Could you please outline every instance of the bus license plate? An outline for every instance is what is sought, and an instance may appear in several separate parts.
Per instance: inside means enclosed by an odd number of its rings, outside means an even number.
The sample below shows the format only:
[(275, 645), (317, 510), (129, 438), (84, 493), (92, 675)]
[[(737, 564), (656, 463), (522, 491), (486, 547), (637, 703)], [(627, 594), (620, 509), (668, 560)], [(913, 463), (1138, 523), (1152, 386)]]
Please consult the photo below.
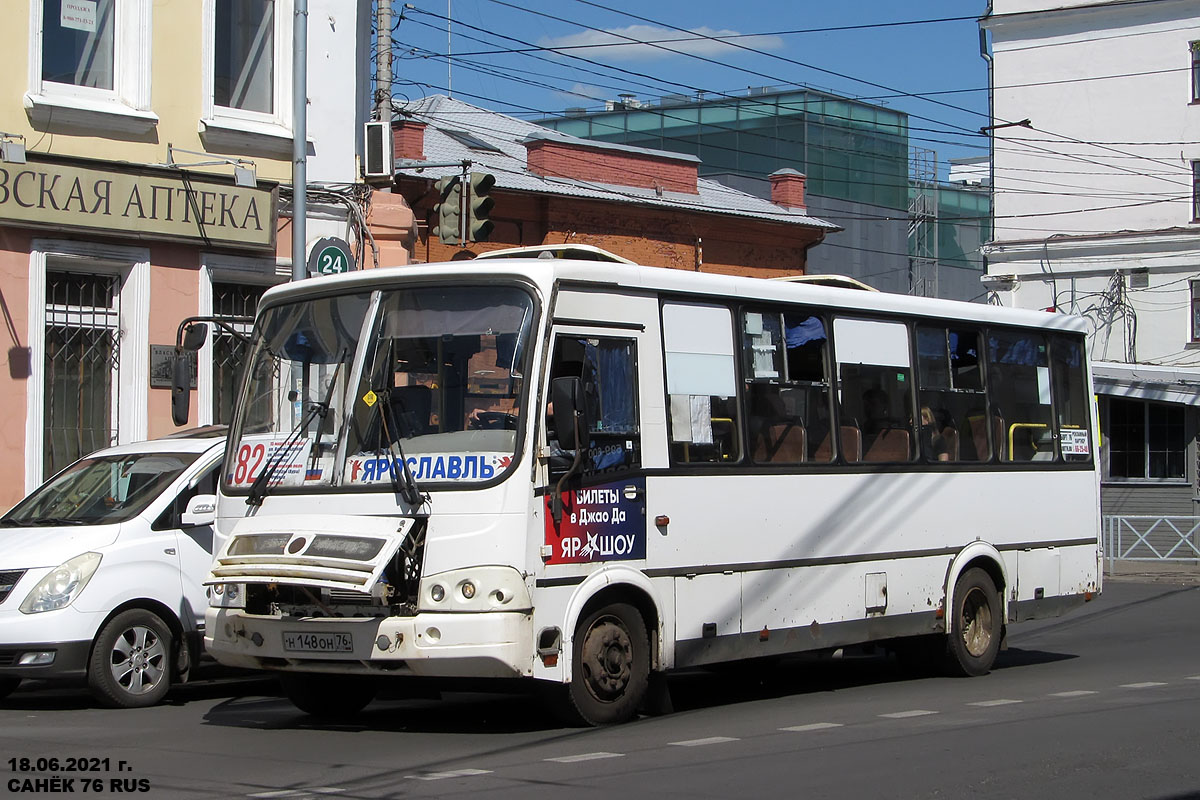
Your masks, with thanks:
[(326, 653), (353, 652), (352, 636), (348, 633), (342, 632), (283, 632), (283, 646), (285, 651), (294, 652)]

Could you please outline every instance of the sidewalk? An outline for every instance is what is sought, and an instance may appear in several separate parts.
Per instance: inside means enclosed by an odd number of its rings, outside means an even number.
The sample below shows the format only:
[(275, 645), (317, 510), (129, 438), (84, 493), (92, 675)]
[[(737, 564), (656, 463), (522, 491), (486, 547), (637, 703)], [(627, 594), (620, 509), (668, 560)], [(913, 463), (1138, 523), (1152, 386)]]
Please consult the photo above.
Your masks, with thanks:
[(1183, 585), (1200, 585), (1200, 564), (1159, 561), (1128, 561), (1118, 560), (1110, 564), (1106, 559), (1104, 563), (1104, 581), (1127, 581), (1157, 583), (1167, 583)]

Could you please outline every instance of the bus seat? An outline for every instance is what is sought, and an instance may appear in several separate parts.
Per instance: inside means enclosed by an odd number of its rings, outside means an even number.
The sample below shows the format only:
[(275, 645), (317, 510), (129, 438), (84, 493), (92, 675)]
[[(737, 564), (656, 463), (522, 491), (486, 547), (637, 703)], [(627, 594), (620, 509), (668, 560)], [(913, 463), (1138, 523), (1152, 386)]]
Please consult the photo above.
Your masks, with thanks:
[(941, 435), (945, 443), (949, 457), (948, 461), (958, 461), (960, 457), (960, 442), (958, 430), (949, 426), (942, 429)]
[(857, 462), (862, 460), (862, 438), (860, 429), (855, 425), (840, 425), (840, 440), (842, 453), (846, 461), (851, 462)]
[(432, 403), (432, 390), (426, 385), (412, 385), (393, 388), (388, 398), (393, 417), (399, 428), (400, 435), (405, 438), (421, 435), (429, 432)]
[(870, 462), (903, 462), (910, 460), (910, 443), (911, 439), (909, 431), (901, 428), (889, 428), (881, 431), (872, 442), (865, 455), (864, 460)]
[(805, 427), (800, 422), (782, 422), (764, 426), (761, 435), (757, 438), (753, 458), (756, 463), (797, 463), (805, 461), (807, 457), (807, 436)]
[[(978, 460), (987, 461), (989, 452), (987, 432), (983, 413), (967, 417)], [(1006, 427), (1002, 416), (993, 414), (992, 423), (993, 427), (992, 436), (996, 451), (997, 460), (1004, 460), (1006, 436)]]

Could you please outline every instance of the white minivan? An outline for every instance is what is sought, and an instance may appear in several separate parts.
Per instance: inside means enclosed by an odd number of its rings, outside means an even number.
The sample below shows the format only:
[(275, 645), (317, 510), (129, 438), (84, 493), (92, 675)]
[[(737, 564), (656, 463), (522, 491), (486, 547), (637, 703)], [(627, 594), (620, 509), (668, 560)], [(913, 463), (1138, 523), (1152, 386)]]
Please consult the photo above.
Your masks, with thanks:
[(217, 479), (224, 450), (226, 427), (208, 426), (157, 440), (112, 447), (89, 455), (56, 474), (0, 518), (0, 699), (10, 694), (25, 679), (85, 681), (98, 702), (111, 707), (142, 707), (160, 702), (173, 683), (185, 680), (200, 654), (207, 598), (203, 584), (211, 565)]

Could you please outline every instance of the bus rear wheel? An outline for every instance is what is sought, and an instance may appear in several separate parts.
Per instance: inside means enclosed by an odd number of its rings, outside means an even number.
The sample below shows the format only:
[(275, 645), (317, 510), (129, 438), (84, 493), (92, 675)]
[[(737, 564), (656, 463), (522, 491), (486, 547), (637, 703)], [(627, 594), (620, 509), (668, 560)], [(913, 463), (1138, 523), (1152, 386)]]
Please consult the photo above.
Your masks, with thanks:
[(576, 628), (573, 644), (572, 679), (565, 692), (563, 714), (569, 721), (593, 726), (622, 723), (635, 715), (646, 694), (649, 676), (649, 642), (642, 614), (633, 606), (623, 603), (615, 603), (600, 608), (587, 615)]
[(376, 696), (378, 688), (376, 679), (357, 675), (344, 675), (313, 673), (296, 673), (286, 672), (279, 675), (281, 686), (288, 699), (300, 710), (321, 720), (330, 721), (344, 721), (352, 718), (365, 708)]
[(949, 667), (953, 673), (964, 676), (980, 676), (988, 673), (993, 665), (1001, 644), (1003, 622), (1000, 601), (994, 581), (986, 571), (980, 568), (971, 568), (963, 573), (956, 582), (953, 594), (950, 621), (951, 626), (948, 644)]

